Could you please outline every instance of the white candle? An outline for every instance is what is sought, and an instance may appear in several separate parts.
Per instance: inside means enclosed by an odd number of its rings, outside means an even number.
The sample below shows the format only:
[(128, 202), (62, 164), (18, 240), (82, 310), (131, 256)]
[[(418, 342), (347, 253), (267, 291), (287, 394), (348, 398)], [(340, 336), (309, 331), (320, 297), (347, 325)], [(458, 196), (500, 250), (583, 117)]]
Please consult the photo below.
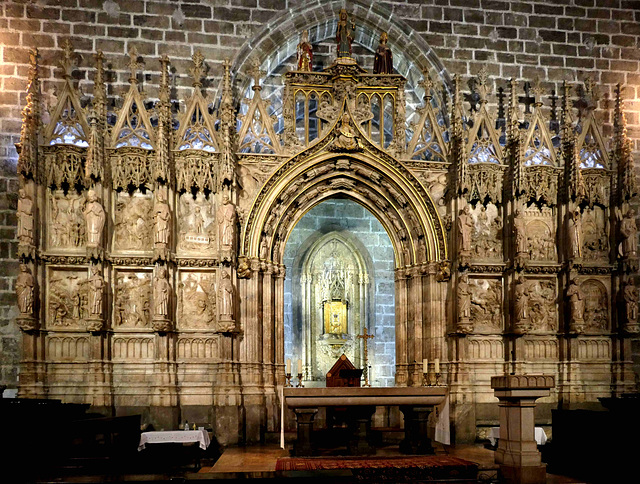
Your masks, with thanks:
[(423, 373), (426, 374), (428, 373), (428, 360), (429, 359), (425, 358), (423, 360)]
[(435, 361), (435, 371), (436, 373), (440, 373), (440, 367), (439, 363), (440, 363), (438, 358), (436, 358)]
[(298, 374), (302, 374), (302, 360), (300, 359), (298, 359)]
[(289, 358), (287, 358), (286, 363), (286, 373), (289, 374), (291, 373), (291, 359)]

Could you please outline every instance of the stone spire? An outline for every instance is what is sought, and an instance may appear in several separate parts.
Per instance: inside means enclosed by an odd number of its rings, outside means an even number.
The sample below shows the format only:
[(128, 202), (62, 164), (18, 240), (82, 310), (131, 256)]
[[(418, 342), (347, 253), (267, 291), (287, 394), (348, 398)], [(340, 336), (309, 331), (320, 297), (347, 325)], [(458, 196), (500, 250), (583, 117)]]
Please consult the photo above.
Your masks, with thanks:
[(16, 148), (19, 154), (17, 166), (17, 170), (18, 174), (27, 178), (34, 177), (37, 164), (38, 138), (38, 131), (40, 119), (40, 83), (38, 75), (38, 61), (39, 54), (37, 49), (30, 50), (30, 63), (27, 89), (26, 104), (22, 111), (22, 123), (20, 137), (20, 142), (16, 144)]

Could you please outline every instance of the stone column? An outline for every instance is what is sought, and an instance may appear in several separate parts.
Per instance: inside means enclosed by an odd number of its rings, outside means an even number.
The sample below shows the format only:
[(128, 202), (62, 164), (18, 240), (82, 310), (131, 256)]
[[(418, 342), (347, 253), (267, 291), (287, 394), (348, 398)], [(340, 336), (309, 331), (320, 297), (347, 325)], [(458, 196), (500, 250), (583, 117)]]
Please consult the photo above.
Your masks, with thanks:
[(541, 463), (541, 455), (537, 448), (535, 437), (535, 421), (534, 416), (535, 400), (539, 398), (549, 396), (551, 388), (555, 386), (554, 377), (545, 375), (507, 375), (491, 377), (491, 383), (495, 396), (499, 399), (500, 433), (499, 445), (495, 455), (495, 462), (499, 464), (501, 477), (505, 483), (529, 484), (546, 483), (546, 465)]

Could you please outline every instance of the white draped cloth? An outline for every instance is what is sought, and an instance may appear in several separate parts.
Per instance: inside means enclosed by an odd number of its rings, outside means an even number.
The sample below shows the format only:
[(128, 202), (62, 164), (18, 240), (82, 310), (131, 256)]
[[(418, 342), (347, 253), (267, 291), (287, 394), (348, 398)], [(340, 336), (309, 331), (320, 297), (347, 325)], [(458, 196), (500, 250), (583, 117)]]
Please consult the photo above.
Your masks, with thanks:
[(142, 432), (140, 442), (138, 448), (139, 451), (144, 449), (146, 444), (167, 443), (190, 443), (197, 442), (202, 450), (206, 450), (210, 443), (210, 439), (208, 433), (203, 429), (197, 430), (187, 430), (164, 431)]

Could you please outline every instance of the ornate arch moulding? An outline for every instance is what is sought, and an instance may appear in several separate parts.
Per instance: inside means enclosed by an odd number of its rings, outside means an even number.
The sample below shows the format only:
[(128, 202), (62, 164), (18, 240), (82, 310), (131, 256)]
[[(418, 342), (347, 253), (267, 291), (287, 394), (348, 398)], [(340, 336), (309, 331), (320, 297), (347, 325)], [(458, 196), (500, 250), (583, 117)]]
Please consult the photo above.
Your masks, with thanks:
[[(433, 200), (413, 173), (392, 156), (369, 141), (359, 128), (345, 102), (338, 118), (320, 141), (292, 157), (278, 168), (261, 188), (246, 219), (241, 238), (241, 257), (266, 260), (273, 254), (275, 263), (281, 262), (284, 243), (295, 223), (310, 209), (323, 200), (338, 196), (351, 198), (367, 208), (379, 219), (387, 231), (395, 247), (396, 267), (403, 267), (426, 262), (440, 262), (448, 260), (445, 230)], [(339, 139), (345, 122), (355, 131), (356, 149), (339, 148)]]

